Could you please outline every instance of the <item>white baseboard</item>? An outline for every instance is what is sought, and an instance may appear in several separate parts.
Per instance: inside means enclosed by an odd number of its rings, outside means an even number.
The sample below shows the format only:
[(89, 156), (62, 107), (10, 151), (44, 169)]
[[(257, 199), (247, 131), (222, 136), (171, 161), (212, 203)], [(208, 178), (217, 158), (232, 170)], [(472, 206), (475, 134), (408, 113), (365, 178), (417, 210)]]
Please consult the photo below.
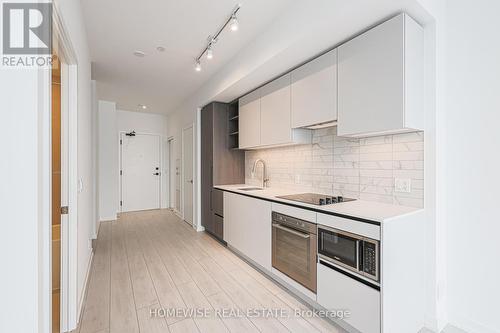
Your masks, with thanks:
[(101, 220), (98, 220), (96, 224), (97, 224), (97, 227), (94, 234), (92, 235), (92, 239), (97, 239), (99, 233), (101, 222)]
[(90, 278), (91, 271), (93, 260), (94, 253), (92, 250), (91, 252), (86, 272), (84, 286), (82, 291), (80, 294), (80, 301), (78, 306), (77, 321), (76, 326), (72, 328), (72, 330), (76, 329), (81, 319), (83, 310), (83, 306), (85, 302), (87, 294), (88, 286)]
[(172, 210), (176, 216), (183, 220), (183, 216), (182, 215), (178, 210), (174, 209), (172, 209)]
[(493, 333), (498, 333), (498, 331), (493, 328), (484, 326), (484, 325), (473, 320), (464, 315), (456, 314), (449, 314), (449, 323), (442, 332), (449, 333), (463, 333), (470, 332)]
[(113, 221), (117, 220), (117, 215), (113, 215), (115, 216), (100, 217), (100, 223), (102, 222)]

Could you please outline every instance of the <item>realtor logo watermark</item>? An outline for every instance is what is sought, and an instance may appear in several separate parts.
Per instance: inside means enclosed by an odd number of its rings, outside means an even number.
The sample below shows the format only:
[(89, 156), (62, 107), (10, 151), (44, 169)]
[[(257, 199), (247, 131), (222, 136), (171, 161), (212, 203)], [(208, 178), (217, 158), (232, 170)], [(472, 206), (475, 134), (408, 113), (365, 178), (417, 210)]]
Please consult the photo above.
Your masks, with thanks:
[(18, 66), (33, 67), (46, 66), (51, 64), (52, 46), (52, 3), (11, 3), (7, 2), (2, 4), (2, 26), (3, 30), (2, 39), (2, 51), (3, 49), (2, 62), (2, 66)]

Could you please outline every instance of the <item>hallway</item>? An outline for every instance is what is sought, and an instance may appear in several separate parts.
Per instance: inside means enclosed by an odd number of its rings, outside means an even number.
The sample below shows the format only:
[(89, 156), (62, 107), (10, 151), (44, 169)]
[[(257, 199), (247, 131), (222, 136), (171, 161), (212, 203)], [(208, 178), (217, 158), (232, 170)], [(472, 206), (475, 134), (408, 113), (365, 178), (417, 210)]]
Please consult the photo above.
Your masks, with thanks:
[[(306, 306), (298, 301), (283, 289), (254, 269), (205, 233), (198, 233), (168, 210), (156, 210), (122, 214), (117, 221), (101, 223), (99, 235), (81, 321), (78, 329), (74, 331), (79, 333), (174, 332), (321, 332), (345, 332), (325, 320), (302, 312), (300, 317), (294, 315), (295, 310), (309, 310)], [(263, 307), (283, 310), (292, 315), (275, 318), (236, 316), (214, 315), (213, 309), (229, 309), (237, 311), (257, 310)], [(151, 316), (151, 310), (174, 309), (181, 311), (187, 309), (208, 309), (210, 315), (206, 317), (196, 316), (189, 318), (179, 313), (169, 316), (159, 311), (157, 317)]]

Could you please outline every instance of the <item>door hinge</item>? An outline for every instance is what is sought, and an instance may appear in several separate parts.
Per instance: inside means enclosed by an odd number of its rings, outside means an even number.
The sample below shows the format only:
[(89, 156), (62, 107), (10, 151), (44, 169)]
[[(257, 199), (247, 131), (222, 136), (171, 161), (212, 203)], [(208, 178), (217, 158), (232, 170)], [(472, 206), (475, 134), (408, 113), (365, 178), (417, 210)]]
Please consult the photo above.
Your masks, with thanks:
[(67, 206), (62, 206), (61, 209), (61, 215), (67, 215), (69, 212), (69, 207)]
[(122, 201), (120, 201), (120, 206), (122, 206)]
[(122, 139), (120, 139), (120, 145), (122, 145)]
[(120, 175), (122, 175), (122, 170), (120, 170)]

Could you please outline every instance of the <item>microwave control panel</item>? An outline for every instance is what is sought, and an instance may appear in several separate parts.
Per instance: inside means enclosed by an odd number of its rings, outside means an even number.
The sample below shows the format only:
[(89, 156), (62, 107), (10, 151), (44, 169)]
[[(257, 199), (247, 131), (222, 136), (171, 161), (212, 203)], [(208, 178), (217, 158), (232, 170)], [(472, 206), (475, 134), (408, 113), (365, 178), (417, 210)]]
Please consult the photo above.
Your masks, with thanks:
[(375, 276), (379, 275), (377, 273), (377, 253), (376, 244), (369, 242), (365, 241), (363, 245), (363, 272), (375, 277)]

